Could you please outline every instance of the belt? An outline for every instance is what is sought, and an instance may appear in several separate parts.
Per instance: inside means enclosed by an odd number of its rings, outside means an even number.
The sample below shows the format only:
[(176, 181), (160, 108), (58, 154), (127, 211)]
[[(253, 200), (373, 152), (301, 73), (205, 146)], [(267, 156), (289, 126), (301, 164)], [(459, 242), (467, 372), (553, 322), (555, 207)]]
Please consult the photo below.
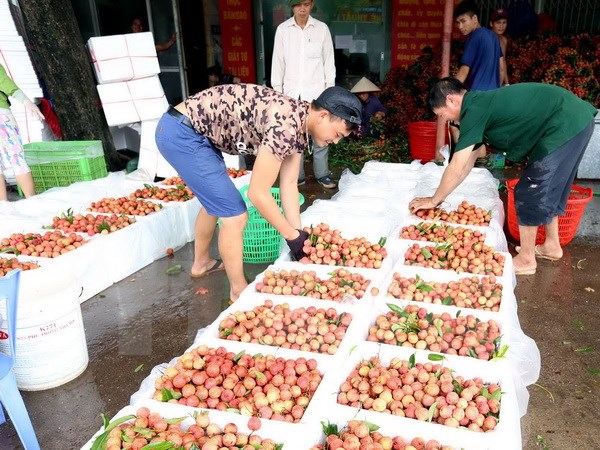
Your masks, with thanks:
[(188, 117), (180, 112), (172, 106), (170, 106), (167, 111), (167, 115), (168, 114), (178, 120), (180, 123), (193, 129), (191, 122)]

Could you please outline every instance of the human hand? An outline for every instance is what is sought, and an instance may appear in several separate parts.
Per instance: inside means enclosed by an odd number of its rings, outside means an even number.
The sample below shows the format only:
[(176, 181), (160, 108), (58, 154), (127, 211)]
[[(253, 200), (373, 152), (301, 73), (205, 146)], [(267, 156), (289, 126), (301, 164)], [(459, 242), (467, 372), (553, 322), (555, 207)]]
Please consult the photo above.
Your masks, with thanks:
[(309, 235), (307, 231), (302, 230), (298, 230), (299, 236), (293, 239), (286, 240), (286, 242), (291, 251), (293, 258), (297, 261), (308, 255), (303, 252), (304, 242), (308, 239)]
[(409, 211), (413, 214), (420, 210), (425, 209), (430, 209), (434, 208), (438, 206), (439, 202), (435, 202), (432, 197), (425, 197), (423, 198), (414, 198), (409, 204)]
[(23, 101), (23, 106), (27, 114), (31, 117), (36, 118), (41, 121), (45, 119), (43, 115), (39, 109), (34, 103), (27, 99)]

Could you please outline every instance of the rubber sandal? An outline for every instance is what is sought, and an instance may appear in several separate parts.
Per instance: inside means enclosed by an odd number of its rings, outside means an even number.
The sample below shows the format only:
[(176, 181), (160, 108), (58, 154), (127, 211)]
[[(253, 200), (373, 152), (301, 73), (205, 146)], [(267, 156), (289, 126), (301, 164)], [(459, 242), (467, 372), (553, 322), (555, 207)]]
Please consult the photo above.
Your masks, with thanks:
[(191, 274), (189, 275), (193, 278), (201, 278), (210, 274), (217, 271), (224, 270), (224, 266), (223, 263), (220, 259), (216, 259), (214, 265), (210, 268), (204, 272), (200, 274)]
[[(539, 249), (539, 245), (535, 245), (534, 251), (536, 258), (545, 259), (551, 261), (557, 261), (561, 258), (557, 258), (551, 257), (542, 253)], [(515, 246), (515, 251), (519, 254), (521, 250), (521, 246)]]
[(515, 270), (515, 275), (519, 276), (520, 275), (532, 275), (536, 273), (536, 269), (535, 268), (533, 269)]

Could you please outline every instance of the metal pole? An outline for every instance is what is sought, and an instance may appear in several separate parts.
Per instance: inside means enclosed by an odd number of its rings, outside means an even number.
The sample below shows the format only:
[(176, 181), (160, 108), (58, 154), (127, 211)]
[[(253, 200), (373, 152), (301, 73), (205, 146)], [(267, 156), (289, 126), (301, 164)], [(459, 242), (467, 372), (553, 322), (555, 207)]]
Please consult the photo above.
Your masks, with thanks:
[[(442, 46), (441, 77), (446, 77), (450, 75), (449, 71), (450, 67), (450, 51), (451, 37), (453, 22), (453, 12), (454, 4), (453, 0), (446, 0), (445, 4), (442, 40)], [(442, 157), (439, 153), (439, 150), (445, 145), (446, 135), (446, 123), (442, 118), (438, 118), (437, 123), (436, 146), (436, 159), (442, 159)]]
[(182, 99), (187, 98), (189, 94), (188, 89), (187, 80), (184, 69), (185, 65), (183, 50), (182, 45), (181, 36), (180, 17), (178, 5), (178, 0), (172, 0), (173, 17), (176, 36), (177, 37), (176, 42), (177, 54), (179, 67), (180, 87), (181, 87)]

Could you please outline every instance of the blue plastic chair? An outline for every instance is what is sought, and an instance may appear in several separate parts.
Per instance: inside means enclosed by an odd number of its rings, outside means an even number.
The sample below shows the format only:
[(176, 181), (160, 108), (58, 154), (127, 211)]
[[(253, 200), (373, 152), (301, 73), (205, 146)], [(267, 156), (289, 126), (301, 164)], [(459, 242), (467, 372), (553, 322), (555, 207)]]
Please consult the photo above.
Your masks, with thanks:
[(40, 449), (32, 424), (17, 386), (16, 378), (13, 371), (16, 341), (16, 326), (19, 283), (21, 271), (17, 269), (12, 271), (4, 277), (0, 277), (0, 299), (6, 299), (6, 316), (4, 320), (7, 325), (11, 355), (0, 354), (0, 424), (5, 422), (2, 406), (6, 409), (23, 445), (26, 450), (36, 450)]

